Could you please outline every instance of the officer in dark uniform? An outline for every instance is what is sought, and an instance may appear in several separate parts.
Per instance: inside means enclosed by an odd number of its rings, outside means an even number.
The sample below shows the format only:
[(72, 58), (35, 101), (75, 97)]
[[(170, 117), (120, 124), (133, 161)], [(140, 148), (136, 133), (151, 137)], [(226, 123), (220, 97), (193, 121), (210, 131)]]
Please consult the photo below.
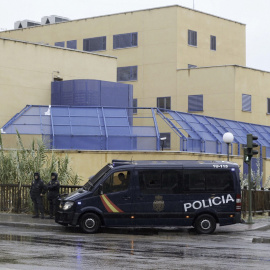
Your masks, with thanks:
[(43, 198), (46, 192), (46, 186), (42, 180), (41, 181), (40, 175), (37, 171), (35, 174), (34, 172), (34, 182), (33, 180), (31, 186), (30, 191), (30, 195), (34, 205), (34, 207), (35, 215), (31, 217), (34, 218), (38, 218), (39, 216), (39, 212), (40, 210), (41, 218), (44, 219), (44, 215)]
[(54, 216), (56, 212), (56, 208), (59, 195), (60, 184), (57, 178), (58, 178), (58, 174), (54, 172), (52, 173), (51, 174), (51, 180), (48, 184), (47, 187), (48, 191), (48, 195), (47, 197), (49, 202), (50, 210), (50, 217), (51, 219), (55, 217)]

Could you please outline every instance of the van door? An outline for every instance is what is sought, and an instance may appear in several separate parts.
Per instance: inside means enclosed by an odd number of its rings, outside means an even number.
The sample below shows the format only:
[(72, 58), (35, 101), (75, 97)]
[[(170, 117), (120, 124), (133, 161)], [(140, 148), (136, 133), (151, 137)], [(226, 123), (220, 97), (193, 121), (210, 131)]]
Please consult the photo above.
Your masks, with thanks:
[(127, 170), (125, 171), (118, 171), (111, 174), (104, 180), (102, 190), (100, 197), (102, 204), (102, 208), (104, 215), (104, 221), (106, 226), (131, 226), (132, 224), (131, 214), (132, 200), (131, 177), (131, 171)]
[(181, 225), (182, 213), (180, 213), (181, 197), (180, 193), (183, 179), (182, 169), (153, 169), (142, 169), (134, 170), (134, 176), (136, 183), (136, 187), (134, 191), (134, 225), (139, 226), (160, 226)]

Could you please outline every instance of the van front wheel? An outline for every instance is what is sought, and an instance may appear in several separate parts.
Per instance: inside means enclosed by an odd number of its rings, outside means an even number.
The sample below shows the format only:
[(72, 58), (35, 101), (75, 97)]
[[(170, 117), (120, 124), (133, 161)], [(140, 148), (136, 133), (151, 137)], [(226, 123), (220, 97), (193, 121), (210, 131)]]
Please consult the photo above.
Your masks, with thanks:
[(210, 234), (214, 232), (216, 228), (216, 221), (214, 217), (210, 215), (206, 214), (205, 214), (198, 216), (195, 222), (195, 226), (194, 226), (197, 233), (204, 234)]
[(99, 230), (101, 223), (100, 219), (96, 214), (92, 213), (87, 213), (83, 215), (80, 220), (80, 227), (84, 233), (95, 233)]

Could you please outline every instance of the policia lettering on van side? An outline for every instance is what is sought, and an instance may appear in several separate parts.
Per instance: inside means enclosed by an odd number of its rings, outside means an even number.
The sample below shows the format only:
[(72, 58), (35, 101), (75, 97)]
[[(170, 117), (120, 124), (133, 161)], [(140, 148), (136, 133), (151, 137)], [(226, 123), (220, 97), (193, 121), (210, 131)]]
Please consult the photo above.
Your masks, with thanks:
[(64, 225), (80, 226), (85, 233), (96, 233), (100, 227), (132, 227), (177, 226), (194, 226), (197, 232), (206, 234), (214, 232), (217, 222), (222, 226), (241, 222), (241, 195), (238, 165), (234, 163), (213, 161), (121, 161), (113, 160), (111, 164), (105, 166), (80, 189), (61, 199), (59, 209), (55, 219), (57, 223)]

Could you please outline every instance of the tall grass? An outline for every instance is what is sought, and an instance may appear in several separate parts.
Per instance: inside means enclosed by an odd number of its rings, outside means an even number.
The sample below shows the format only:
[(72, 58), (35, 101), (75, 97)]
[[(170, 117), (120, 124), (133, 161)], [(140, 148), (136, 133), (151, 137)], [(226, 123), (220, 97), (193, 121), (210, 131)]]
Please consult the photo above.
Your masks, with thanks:
[(17, 141), (18, 147), (16, 150), (4, 151), (1, 133), (0, 134), (0, 184), (18, 184), (20, 186), (24, 184), (30, 184), (33, 179), (34, 172), (39, 172), (44, 182), (50, 182), (52, 172), (58, 172), (60, 184), (65, 185), (78, 185), (80, 180), (79, 176), (71, 169), (69, 156), (67, 155), (63, 158), (56, 156), (53, 150), (47, 150), (42, 140), (32, 140), (30, 147), (26, 148), (24, 146), (20, 135), (17, 131)]

